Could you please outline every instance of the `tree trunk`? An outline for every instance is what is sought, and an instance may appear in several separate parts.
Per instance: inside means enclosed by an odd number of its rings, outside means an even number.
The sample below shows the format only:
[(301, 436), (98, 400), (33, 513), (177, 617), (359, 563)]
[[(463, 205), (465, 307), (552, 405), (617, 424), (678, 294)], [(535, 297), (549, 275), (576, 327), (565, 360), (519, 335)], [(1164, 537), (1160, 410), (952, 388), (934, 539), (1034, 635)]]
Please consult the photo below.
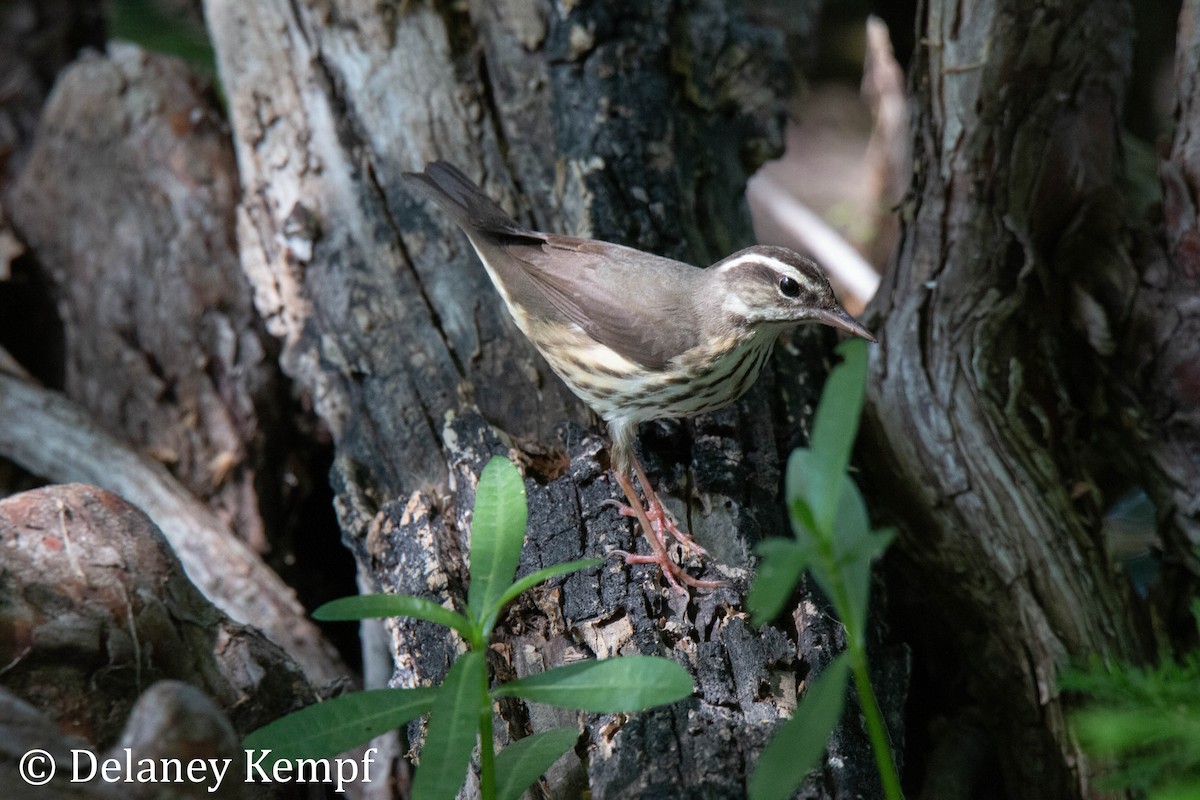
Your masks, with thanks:
[[(357, 556), (367, 588), (463, 600), (466, 536), (476, 477), (490, 454), (508, 454), (524, 467), (531, 519), (521, 570), (636, 546), (632, 525), (604, 502), (618, 496), (599, 429), (518, 332), (459, 231), (407, 192), (399, 175), (437, 157), (453, 160), (500, 202), (536, 228), (620, 241), (704, 265), (752, 241), (741, 194), (747, 174), (782, 146), (782, 37), (752, 26), (729, 3), (649, 4), (617, 10), (604, 4), (469, 3), (467, 8), (408, 3), (395, 10), (209, 0), (206, 10), (230, 107), (244, 192), (237, 225), (243, 265), (268, 328), (283, 341), (283, 368), (309, 392), (336, 440), (333, 480), (344, 537)], [(662, 587), (653, 570), (614, 563), (565, 579), (520, 601), (508, 616), (495, 649), (497, 676), (540, 671), (567, 658), (640, 652), (670, 655), (693, 670), (700, 692), (687, 703), (630, 718), (587, 718), (587, 763), (575, 760), (551, 776), (551, 795), (575, 797), (585, 783), (595, 797), (741, 797), (749, 769), (777, 720), (792, 709), (802, 679), (833, 657), (840, 632), (819, 603), (803, 601), (794, 614), (798, 643), (775, 627), (753, 630), (741, 608), (755, 540), (786, 530), (780, 493), (782, 457), (800, 441), (830, 340), (821, 332), (796, 336), (744, 402), (698, 421), (644, 426), (643, 459), (675, 513), (713, 554), (731, 588), (689, 598)], [(429, 626), (402, 621), (391, 629), (398, 685), (440, 680), (456, 643)], [(810, 788), (810, 796), (877, 793), (877, 782), (854, 714)], [(545, 729), (558, 714), (506, 704), (498, 741)], [(885, 704), (897, 715), (904, 686), (902, 653), (899, 676)]]
[[(1149, 440), (1149, 451), (1154, 463), (1156, 499), (1170, 523), (1164, 526), (1171, 556), (1187, 565), (1192, 575), (1200, 574), (1200, 473), (1200, 359), (1197, 354), (1200, 335), (1200, 147), (1200, 1), (1186, 0), (1180, 13), (1175, 69), (1176, 129), (1170, 153), (1160, 164), (1164, 204), (1165, 254), (1153, 243), (1140, 249), (1138, 257), (1143, 283), (1136, 310), (1144, 331), (1130, 360), (1134, 367), (1150, 367), (1136, 384), (1138, 398), (1144, 405), (1156, 436)], [(1189, 592), (1178, 592), (1186, 608)]]
[[(1101, 514), (1126, 490), (1139, 487), (1155, 500), (1178, 553), (1196, 536), (1194, 424), (1151, 400), (1167, 372), (1163, 358), (1186, 350), (1194, 361), (1196, 336), (1166, 338), (1152, 299), (1174, 326), (1196, 327), (1193, 271), (1188, 296), (1162, 292), (1164, 263), (1122, 180), (1121, 118), (1132, 50), (1131, 10), (1126, 2), (1043, 4), (1014, 0), (969, 4), (927, 0), (918, 19), (922, 40), (913, 63), (915, 184), (901, 216), (906, 220), (899, 253), (868, 318), (883, 335), (875, 355), (862, 454), (871, 498), (886, 502), (902, 526), (897, 563), (904, 606), (922, 612), (916, 647), (943, 699), (964, 691), (996, 748), (1007, 797), (1057, 798), (1088, 795), (1092, 771), (1068, 731), (1056, 675), (1065, 664), (1092, 655), (1138, 661), (1152, 652), (1153, 626), (1110, 557), (1101, 534)], [(1181, 59), (1195, 59), (1195, 44), (1181, 40)], [(1177, 146), (1174, 168), (1188, 171)]]

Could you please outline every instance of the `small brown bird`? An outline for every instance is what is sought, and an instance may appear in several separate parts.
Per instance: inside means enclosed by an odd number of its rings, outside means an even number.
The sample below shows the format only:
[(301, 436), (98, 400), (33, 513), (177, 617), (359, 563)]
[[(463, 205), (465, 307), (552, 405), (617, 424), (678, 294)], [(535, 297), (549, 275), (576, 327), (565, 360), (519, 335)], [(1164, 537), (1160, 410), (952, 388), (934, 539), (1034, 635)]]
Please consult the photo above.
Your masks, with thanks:
[[(781, 331), (805, 322), (820, 322), (875, 342), (874, 337), (839, 305), (825, 275), (813, 261), (782, 247), (758, 246), (742, 250), (704, 269), (616, 244), (529, 230), (511, 218), (454, 166), (440, 161), (428, 164), (424, 172), (404, 174), (412, 186), (443, 209), (466, 234), (516, 323), (570, 389), (606, 421), (611, 438), (614, 474), (650, 544), (654, 555), (642, 556), (621, 552), (629, 563), (657, 563), (671, 585), (679, 589), (679, 581), (704, 589), (722, 584), (694, 579), (668, 556), (662, 533), (669, 532), (685, 545), (704, 553), (666, 514), (632, 448), (638, 425), (649, 420), (691, 416), (725, 407), (743, 395), (760, 373)], [(632, 467), (648, 502), (643, 507), (628, 477)]]

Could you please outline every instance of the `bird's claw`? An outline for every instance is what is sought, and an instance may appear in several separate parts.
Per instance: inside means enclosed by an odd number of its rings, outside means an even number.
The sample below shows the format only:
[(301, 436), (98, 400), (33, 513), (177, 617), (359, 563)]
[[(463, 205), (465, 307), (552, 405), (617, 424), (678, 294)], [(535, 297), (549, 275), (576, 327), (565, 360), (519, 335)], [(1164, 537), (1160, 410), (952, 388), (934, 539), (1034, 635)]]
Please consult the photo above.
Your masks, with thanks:
[(621, 556), (626, 564), (657, 564), (668, 583), (674, 590), (687, 593), (681, 584), (685, 584), (698, 589), (714, 589), (727, 586), (728, 582), (717, 580), (710, 581), (698, 579), (690, 575), (679, 565), (666, 556), (665, 552), (660, 556), (654, 554), (646, 555), (615, 549), (608, 552), (608, 556)]
[[(656, 496), (651, 495), (646, 502), (646, 513), (652, 524), (654, 533), (659, 541), (665, 546), (665, 538), (664, 533), (670, 533), (684, 549), (702, 557), (708, 554), (707, 550), (702, 546), (688, 533), (680, 529), (678, 525)], [(615, 499), (606, 499), (603, 504), (616, 508), (622, 516), (636, 518), (638, 514), (634, 508)]]

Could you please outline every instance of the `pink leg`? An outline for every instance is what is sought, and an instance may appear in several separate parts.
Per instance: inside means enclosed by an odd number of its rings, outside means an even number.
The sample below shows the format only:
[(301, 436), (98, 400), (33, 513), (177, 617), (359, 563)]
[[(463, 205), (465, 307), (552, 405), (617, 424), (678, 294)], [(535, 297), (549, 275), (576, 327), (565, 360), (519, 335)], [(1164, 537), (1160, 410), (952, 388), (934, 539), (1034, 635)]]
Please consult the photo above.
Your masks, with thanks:
[[(646, 499), (645, 508), (646, 514), (659, 541), (665, 545), (664, 534), (669, 533), (685, 548), (700, 556), (708, 555), (707, 550), (697, 543), (693, 537), (679, 528), (673, 518), (658, 499), (656, 494), (651, 493)], [(611, 499), (604, 503), (615, 507), (622, 516), (634, 518), (638, 517), (637, 511), (633, 506)]]
[(703, 581), (692, 577), (677, 564), (669, 558), (663, 538), (663, 530), (669, 531), (685, 546), (693, 546), (700, 554), (705, 552), (688, 535), (681, 532), (666, 513), (658, 499), (649, 486), (649, 482), (635, 457), (633, 461), (635, 471), (657, 519), (653, 519), (642, 504), (628, 478), (618, 470), (613, 471), (630, 505), (622, 508), (622, 514), (637, 517), (653, 551), (652, 555), (645, 556), (619, 551), (613, 551), (625, 558), (626, 563), (657, 563), (669, 584), (677, 590), (684, 591), (679, 582), (698, 588), (710, 589), (726, 585), (723, 581)]
[(639, 461), (634, 457), (631, 462), (646, 499), (647, 515), (661, 538), (663, 531), (668, 532), (683, 546), (702, 556), (707, 555), (707, 551), (695, 541), (693, 537), (679, 528), (674, 520), (665, 509), (651, 485)]

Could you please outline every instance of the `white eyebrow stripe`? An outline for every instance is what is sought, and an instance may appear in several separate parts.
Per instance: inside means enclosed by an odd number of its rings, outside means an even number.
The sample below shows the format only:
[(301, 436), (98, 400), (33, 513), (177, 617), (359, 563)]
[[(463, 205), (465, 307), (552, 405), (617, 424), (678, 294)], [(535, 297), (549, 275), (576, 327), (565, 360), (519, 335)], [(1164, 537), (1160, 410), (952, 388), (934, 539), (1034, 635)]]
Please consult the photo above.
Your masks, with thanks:
[(719, 266), (718, 270), (722, 272), (749, 263), (757, 263), (768, 267), (783, 275), (789, 276), (796, 280), (809, 292), (815, 292), (821, 290), (821, 283), (799, 270), (794, 266), (771, 256), (764, 255), (760, 253), (747, 253)]
[(723, 264), (718, 269), (721, 271), (725, 271), (740, 265), (753, 262), (761, 263), (786, 274), (795, 273), (799, 273), (793, 266), (773, 257), (764, 255), (757, 253), (747, 253)]

